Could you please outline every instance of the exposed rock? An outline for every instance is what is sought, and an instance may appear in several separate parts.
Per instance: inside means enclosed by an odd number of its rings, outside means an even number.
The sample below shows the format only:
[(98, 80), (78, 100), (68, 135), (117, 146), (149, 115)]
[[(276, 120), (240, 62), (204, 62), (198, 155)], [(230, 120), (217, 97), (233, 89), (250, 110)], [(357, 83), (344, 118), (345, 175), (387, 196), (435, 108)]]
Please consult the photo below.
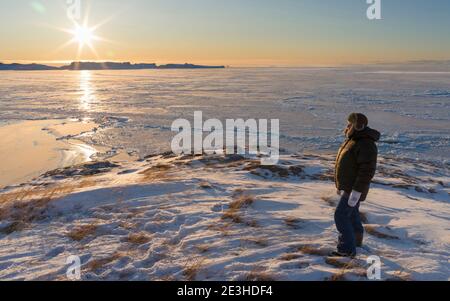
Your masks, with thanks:
[(115, 164), (108, 161), (98, 162), (88, 163), (66, 168), (53, 170), (44, 174), (44, 177), (63, 178), (73, 177), (80, 176), (90, 176), (108, 172), (112, 170), (111, 169), (119, 167), (120, 165)]

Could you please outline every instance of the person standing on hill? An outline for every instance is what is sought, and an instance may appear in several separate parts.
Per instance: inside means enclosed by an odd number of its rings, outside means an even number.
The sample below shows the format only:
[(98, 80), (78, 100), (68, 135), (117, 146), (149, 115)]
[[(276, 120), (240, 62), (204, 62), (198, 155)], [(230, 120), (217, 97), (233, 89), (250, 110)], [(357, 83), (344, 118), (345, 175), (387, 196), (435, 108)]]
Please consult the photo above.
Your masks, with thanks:
[(378, 149), (376, 143), (380, 140), (381, 133), (368, 127), (368, 119), (364, 114), (358, 113), (352, 113), (348, 118), (348, 124), (345, 130), (346, 140), (339, 150), (336, 161), (335, 174), (336, 187), (341, 198), (335, 212), (335, 221), (339, 236), (337, 251), (332, 253), (333, 256), (348, 257), (354, 257), (356, 254), (356, 248), (362, 246), (364, 234), (364, 229), (361, 221), (359, 209), (361, 202), (366, 200), (370, 187), (371, 182), (375, 174), (377, 165)]

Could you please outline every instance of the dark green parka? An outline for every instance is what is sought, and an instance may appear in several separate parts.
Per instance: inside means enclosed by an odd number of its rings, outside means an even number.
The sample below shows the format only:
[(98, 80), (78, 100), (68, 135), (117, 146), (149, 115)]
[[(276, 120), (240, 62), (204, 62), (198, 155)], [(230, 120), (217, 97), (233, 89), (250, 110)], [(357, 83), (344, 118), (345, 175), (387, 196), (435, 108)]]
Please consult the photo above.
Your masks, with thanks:
[(354, 190), (362, 193), (361, 201), (365, 200), (369, 191), (370, 184), (376, 172), (378, 151), (376, 143), (380, 138), (381, 134), (377, 131), (367, 127), (363, 130), (355, 133), (343, 143), (340, 149), (336, 160), (335, 179), (337, 189), (349, 193)]

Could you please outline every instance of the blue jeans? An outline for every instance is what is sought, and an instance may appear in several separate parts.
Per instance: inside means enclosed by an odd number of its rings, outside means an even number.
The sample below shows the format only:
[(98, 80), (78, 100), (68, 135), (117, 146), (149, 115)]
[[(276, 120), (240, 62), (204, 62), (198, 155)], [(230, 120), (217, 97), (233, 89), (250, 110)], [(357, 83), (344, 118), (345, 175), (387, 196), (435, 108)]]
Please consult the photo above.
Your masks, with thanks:
[(359, 209), (361, 203), (359, 203), (353, 208), (348, 205), (349, 195), (345, 193), (342, 197), (336, 209), (335, 216), (335, 222), (337, 230), (340, 234), (337, 248), (339, 252), (348, 253), (356, 253), (356, 241), (355, 234), (364, 234), (364, 228), (361, 221)]

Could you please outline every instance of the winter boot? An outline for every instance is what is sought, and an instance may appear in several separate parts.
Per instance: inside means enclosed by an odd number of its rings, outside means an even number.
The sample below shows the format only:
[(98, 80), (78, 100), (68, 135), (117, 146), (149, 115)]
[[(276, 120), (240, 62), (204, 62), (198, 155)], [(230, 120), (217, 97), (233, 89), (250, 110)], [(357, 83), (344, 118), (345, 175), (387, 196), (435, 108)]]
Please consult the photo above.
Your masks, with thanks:
[(334, 257), (343, 257), (354, 258), (356, 257), (356, 253), (349, 253), (343, 252), (335, 251), (329, 254), (331, 255), (329, 256)]

